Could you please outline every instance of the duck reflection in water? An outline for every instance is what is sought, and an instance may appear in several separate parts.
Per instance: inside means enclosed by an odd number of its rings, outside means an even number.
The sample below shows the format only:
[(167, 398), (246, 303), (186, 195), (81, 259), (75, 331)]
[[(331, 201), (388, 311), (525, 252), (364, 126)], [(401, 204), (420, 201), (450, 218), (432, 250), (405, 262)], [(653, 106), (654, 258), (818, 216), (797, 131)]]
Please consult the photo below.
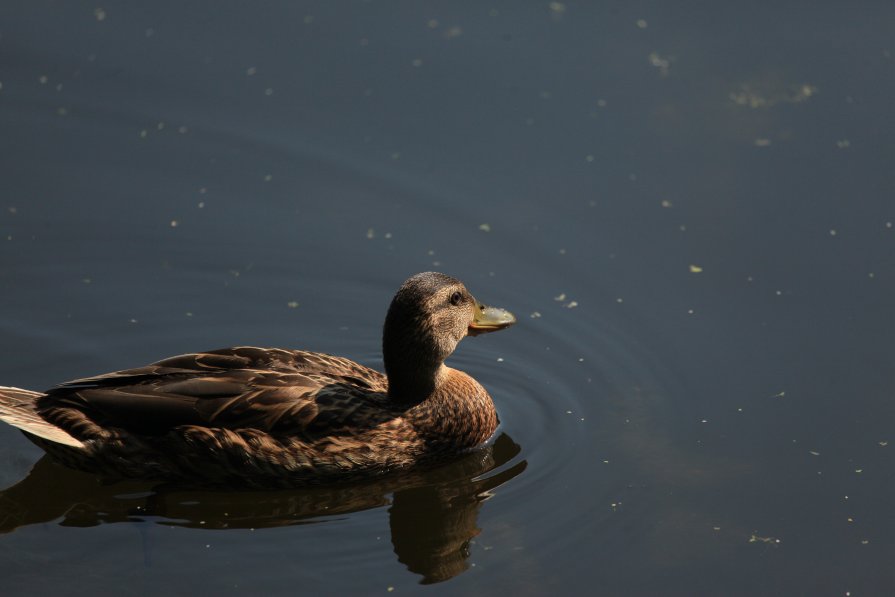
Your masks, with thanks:
[(391, 539), (397, 559), (426, 584), (447, 580), (468, 569), (469, 543), (480, 531), (477, 520), (479, 510), (492, 491), (525, 471), (527, 461), (517, 459), (522, 448), (503, 432), (490, 445), (442, 467), (359, 483), (273, 491), (224, 491), (132, 480), (107, 483), (102, 477), (61, 466), (48, 457), (41, 458), (24, 479), (0, 493), (0, 532), (9, 533), (20, 527), (57, 520), (61, 526), (86, 527), (119, 522), (141, 523), (150, 521), (164, 525), (216, 530), (253, 528), (258, 529), (325, 522), (332, 515), (343, 515), (388, 505)]

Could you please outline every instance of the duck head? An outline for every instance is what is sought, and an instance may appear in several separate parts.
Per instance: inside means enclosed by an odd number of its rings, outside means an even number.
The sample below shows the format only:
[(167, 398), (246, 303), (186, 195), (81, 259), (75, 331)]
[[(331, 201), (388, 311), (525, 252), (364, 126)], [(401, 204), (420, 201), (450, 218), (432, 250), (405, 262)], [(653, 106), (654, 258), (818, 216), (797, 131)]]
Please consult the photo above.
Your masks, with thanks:
[(414, 395), (424, 399), (436, 386), (443, 363), (464, 337), (500, 330), (512, 325), (517, 320), (511, 313), (503, 309), (486, 306), (477, 301), (459, 280), (437, 272), (425, 272), (413, 276), (404, 282), (397, 292), (389, 308), (383, 331), (383, 354), (386, 373), (389, 379), (390, 394), (407, 398)]

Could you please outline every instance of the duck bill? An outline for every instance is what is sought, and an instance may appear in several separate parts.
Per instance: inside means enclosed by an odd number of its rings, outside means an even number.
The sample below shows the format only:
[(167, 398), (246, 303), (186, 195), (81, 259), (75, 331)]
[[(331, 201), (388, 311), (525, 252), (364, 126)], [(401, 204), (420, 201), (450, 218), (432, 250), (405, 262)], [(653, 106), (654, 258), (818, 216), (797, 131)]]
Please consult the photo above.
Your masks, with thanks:
[(475, 314), (473, 321), (469, 324), (468, 334), (472, 336), (495, 331), (508, 327), (516, 322), (515, 316), (507, 310), (499, 308), (486, 306), (476, 301)]

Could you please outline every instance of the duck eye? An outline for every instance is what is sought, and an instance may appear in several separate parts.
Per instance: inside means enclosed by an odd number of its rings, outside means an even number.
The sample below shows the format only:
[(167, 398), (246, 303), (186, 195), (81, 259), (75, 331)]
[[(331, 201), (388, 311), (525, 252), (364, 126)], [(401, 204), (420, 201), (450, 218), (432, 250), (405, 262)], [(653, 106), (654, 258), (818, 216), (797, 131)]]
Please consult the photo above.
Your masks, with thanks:
[(458, 306), (462, 301), (462, 294), (458, 291), (452, 294), (450, 298), (450, 303), (455, 306)]

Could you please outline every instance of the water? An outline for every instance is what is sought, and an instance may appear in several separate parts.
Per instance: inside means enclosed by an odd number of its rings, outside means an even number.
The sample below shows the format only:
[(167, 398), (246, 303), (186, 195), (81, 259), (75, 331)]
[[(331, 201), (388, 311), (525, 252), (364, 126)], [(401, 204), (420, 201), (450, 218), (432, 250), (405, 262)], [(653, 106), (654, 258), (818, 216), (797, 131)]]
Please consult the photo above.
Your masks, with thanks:
[(433, 268), (462, 278), (479, 300), (515, 311), (521, 323), (508, 331), (464, 341), (451, 361), (487, 386), (501, 412), (501, 438), (485, 454), (418, 477), (344, 489), (277, 492), (208, 492), (136, 482), (112, 485), (55, 466), (15, 430), (0, 427), (0, 496), (0, 588), (4, 595), (109, 593), (289, 593), (372, 594), (418, 590), (443, 593), (770, 594), (887, 594), (895, 588), (892, 501), (895, 257), (891, 26), (895, 9), (882, 3), (755, 6), (642, 3), (179, 3), (55, 3), (34, 1), (0, 5), (0, 349), (0, 383), (35, 389), (184, 352), (241, 344), (303, 348), (341, 354), (380, 368), (379, 335), (388, 301), (403, 278)]

